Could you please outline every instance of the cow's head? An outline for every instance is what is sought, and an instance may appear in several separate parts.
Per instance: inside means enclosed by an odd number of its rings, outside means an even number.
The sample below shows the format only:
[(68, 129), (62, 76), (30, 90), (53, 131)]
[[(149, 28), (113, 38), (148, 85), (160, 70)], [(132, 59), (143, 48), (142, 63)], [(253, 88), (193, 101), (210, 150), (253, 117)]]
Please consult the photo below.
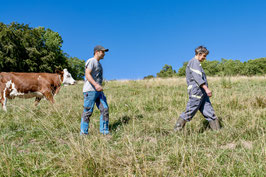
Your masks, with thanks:
[(77, 82), (72, 78), (71, 74), (66, 70), (68, 69), (64, 69), (63, 72), (63, 80), (62, 84), (67, 85), (73, 85)]

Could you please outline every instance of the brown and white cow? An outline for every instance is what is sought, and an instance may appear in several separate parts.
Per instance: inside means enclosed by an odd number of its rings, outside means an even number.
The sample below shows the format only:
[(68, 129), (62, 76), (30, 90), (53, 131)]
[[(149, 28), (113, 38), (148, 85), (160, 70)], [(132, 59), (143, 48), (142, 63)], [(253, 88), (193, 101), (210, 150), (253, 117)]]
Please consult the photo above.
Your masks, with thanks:
[(0, 73), (0, 100), (3, 108), (6, 112), (6, 105), (7, 99), (12, 99), (16, 97), (25, 98), (29, 98), (36, 97), (35, 101), (35, 105), (39, 105), (38, 104), (42, 98), (46, 98), (48, 100), (52, 103), (54, 103), (53, 97), (58, 93), (62, 85), (71, 85), (75, 84), (75, 81), (67, 70), (66, 68), (62, 71), (58, 71), (57, 73), (30, 73), (8, 72), (4, 72)]

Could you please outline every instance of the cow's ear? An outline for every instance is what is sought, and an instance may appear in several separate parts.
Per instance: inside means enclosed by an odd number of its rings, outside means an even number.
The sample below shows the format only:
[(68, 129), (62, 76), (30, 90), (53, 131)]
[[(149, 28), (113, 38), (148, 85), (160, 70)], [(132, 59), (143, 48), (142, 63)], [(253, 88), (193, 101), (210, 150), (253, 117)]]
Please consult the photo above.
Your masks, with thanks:
[(63, 71), (59, 70), (60, 69), (55, 69), (55, 73), (62, 74), (63, 74)]

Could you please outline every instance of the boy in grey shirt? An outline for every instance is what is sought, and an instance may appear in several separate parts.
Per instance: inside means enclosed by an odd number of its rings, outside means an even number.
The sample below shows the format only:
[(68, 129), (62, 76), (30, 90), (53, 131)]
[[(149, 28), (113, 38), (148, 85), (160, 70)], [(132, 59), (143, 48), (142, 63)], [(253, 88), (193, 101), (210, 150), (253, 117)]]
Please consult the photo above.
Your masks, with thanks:
[(84, 108), (83, 113), (81, 119), (81, 129), (80, 134), (88, 134), (88, 130), (90, 118), (93, 112), (94, 105), (96, 104), (101, 113), (100, 120), (100, 133), (105, 134), (109, 134), (109, 110), (106, 98), (103, 92), (102, 84), (103, 78), (103, 70), (101, 65), (99, 61), (104, 58), (106, 52), (110, 51), (101, 46), (96, 46), (94, 49), (94, 57), (89, 59), (86, 63), (85, 66), (85, 82), (83, 87), (84, 103)]
[(190, 60), (186, 68), (186, 79), (188, 87), (189, 100), (187, 104), (186, 110), (180, 116), (174, 128), (175, 132), (180, 130), (185, 126), (186, 122), (190, 121), (199, 109), (201, 113), (202, 113), (206, 120), (208, 120), (211, 128), (214, 130), (216, 130), (220, 129), (220, 125), (210, 101), (209, 97), (211, 97), (212, 93), (208, 86), (206, 75), (200, 63), (204, 61), (209, 53), (209, 52), (205, 47), (201, 46), (199, 46), (199, 47), (195, 49), (195, 57)]
[[(103, 78), (102, 74), (103, 76), (103, 71), (102, 67), (100, 63), (97, 59), (93, 58), (91, 58), (87, 60), (85, 64), (85, 68), (87, 68), (91, 70), (90, 76), (91, 75), (94, 81), (100, 85), (102, 85)], [(91, 82), (90, 83), (86, 77), (85, 78), (85, 82), (83, 88), (83, 92), (94, 91), (98, 91), (95, 88), (95, 87)]]

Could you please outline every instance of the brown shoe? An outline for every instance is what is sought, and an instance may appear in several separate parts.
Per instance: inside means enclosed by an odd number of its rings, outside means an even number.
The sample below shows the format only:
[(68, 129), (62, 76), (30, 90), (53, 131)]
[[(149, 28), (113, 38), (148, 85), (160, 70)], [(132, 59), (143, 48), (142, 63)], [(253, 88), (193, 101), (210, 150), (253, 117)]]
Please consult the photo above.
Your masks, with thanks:
[(212, 130), (217, 130), (221, 129), (220, 124), (218, 119), (216, 117), (216, 119), (209, 121), (209, 124)]
[(176, 123), (174, 127), (174, 130), (175, 132), (180, 131), (182, 130), (186, 123), (186, 121), (184, 119), (180, 118), (179, 118)]

